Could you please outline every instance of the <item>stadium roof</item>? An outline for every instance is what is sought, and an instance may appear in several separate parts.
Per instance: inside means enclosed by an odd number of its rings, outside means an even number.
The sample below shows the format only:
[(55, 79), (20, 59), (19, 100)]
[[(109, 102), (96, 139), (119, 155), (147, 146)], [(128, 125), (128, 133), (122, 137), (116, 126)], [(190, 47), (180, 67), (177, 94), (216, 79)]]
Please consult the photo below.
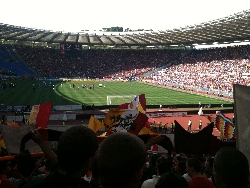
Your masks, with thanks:
[(118, 32), (97, 32), (93, 33), (89, 32), (75, 33), (68, 33), (56, 32), (39, 29), (28, 28), (0, 23), (0, 39), (7, 41), (9, 40), (16, 41), (45, 42), (50, 43), (78, 43), (83, 45), (96, 46), (139, 46), (143, 47), (150, 46), (188, 46), (206, 44), (221, 43), (240, 42), (249, 41), (250, 35), (250, 9), (230, 16), (211, 21), (170, 30), (154, 31), (126, 32), (116, 33)]

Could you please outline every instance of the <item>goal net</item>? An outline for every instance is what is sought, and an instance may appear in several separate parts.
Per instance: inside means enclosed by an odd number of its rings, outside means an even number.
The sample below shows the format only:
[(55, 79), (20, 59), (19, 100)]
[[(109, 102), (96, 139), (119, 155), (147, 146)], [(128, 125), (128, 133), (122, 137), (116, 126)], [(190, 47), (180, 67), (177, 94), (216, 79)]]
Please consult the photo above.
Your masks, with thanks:
[(114, 96), (109, 95), (108, 97), (107, 95), (107, 105), (118, 105), (126, 103), (130, 103), (136, 96), (137, 95), (112, 95)]

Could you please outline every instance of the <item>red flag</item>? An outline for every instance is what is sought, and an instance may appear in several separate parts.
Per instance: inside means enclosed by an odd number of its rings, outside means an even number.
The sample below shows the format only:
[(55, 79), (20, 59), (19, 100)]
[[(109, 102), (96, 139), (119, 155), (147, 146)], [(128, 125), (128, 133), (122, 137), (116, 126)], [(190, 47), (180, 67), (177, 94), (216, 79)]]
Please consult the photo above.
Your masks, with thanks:
[(121, 109), (127, 109), (129, 104), (130, 103), (125, 103), (120, 105), (116, 108)]
[(148, 121), (148, 117), (144, 114), (140, 112), (139, 113), (136, 118), (133, 124), (130, 128), (128, 132), (133, 134), (138, 135), (142, 128), (144, 127), (145, 123), (146, 122)]
[(120, 104), (122, 105), (118, 106), (118, 109), (123, 109), (136, 110), (140, 111), (140, 112), (145, 114), (146, 110), (146, 103), (145, 94), (141, 94), (141, 95), (135, 97), (134, 100), (133, 99), (130, 103)]
[(151, 128), (149, 121), (147, 121), (144, 126), (145, 127), (149, 129)]
[(36, 127), (47, 128), (48, 123), (51, 111), (52, 106), (52, 102), (47, 102), (49, 103), (46, 103), (38, 105), (34, 105), (30, 114), (29, 124), (36, 124)]
[(128, 132), (137, 135), (145, 124), (148, 119), (148, 117), (144, 114), (137, 110), (119, 109), (113, 109), (111, 108), (106, 116), (104, 120), (104, 124), (106, 128), (110, 131), (114, 133), (117, 132)]
[[(145, 94), (140, 94), (140, 95), (135, 97), (134, 100), (133, 100), (129, 103), (121, 104), (119, 107), (118, 105), (118, 109), (125, 109), (132, 110), (136, 110), (144, 114), (146, 114), (146, 101)], [(147, 120), (144, 126), (145, 127), (150, 128), (150, 125), (148, 121)]]

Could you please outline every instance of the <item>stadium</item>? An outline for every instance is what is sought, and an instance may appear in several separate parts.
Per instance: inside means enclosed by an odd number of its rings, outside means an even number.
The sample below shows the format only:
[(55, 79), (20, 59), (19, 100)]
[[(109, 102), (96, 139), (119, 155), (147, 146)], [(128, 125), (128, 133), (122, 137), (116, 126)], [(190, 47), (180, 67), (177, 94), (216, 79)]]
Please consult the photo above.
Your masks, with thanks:
[[(156, 31), (144, 29), (133, 30), (120, 27), (112, 27), (92, 32), (87, 30), (76, 33), (32, 28), (4, 23), (0, 23), (0, 103), (1, 125), (5, 124), (13, 128), (20, 127), (19, 139), (24, 136), (24, 132), (34, 128), (34, 122), (37, 126), (43, 119), (41, 127), (59, 132), (63, 132), (73, 126), (79, 125), (88, 126), (95, 131), (100, 143), (109, 132), (127, 132), (132, 131), (123, 127), (122, 131), (118, 125), (111, 126), (111, 109), (119, 108), (124, 114), (127, 109), (136, 111), (134, 118), (144, 115), (147, 119), (140, 126), (140, 130), (133, 134), (139, 134), (144, 124), (148, 131), (144, 133), (153, 136), (165, 135), (174, 135), (174, 123), (190, 133), (204, 133), (212, 123), (213, 142), (216, 146), (209, 150), (201, 150), (215, 154), (219, 147), (228, 146), (235, 147), (236, 142), (235, 123), (235, 96), (234, 85), (249, 86), (250, 82), (250, 26), (250, 10), (245, 10), (235, 14), (209, 21), (174, 29)], [(6, 156), (11, 154), (16, 155), (19, 151), (20, 143), (6, 142), (7, 150), (1, 145), (2, 151), (7, 152)], [(15, 138), (8, 135), (12, 131), (1, 128), (2, 137), (10, 140)], [(39, 114), (45, 105), (48, 109), (41, 118)], [(8, 148), (12, 144), (18, 145), (18, 149)], [(191, 152), (179, 147), (178, 151)], [(151, 148), (150, 152), (162, 153)], [(32, 124), (32, 128), (23, 126)], [(130, 126), (136, 124), (134, 119)], [(124, 119), (123, 126), (128, 125)], [(168, 126), (163, 131), (163, 125)], [(101, 121), (105, 125), (100, 127)], [(189, 126), (191, 119), (193, 124)], [(36, 153), (35, 149), (30, 151)], [(119, 118), (123, 115), (119, 114)]]
[[(134, 96), (146, 92), (148, 108), (157, 108), (156, 105), (194, 107), (200, 102), (205, 105), (216, 107), (232, 107), (233, 97), (232, 84), (239, 83), (248, 86), (249, 72), (248, 68), (249, 60), (249, 9), (230, 16), (195, 25), (183, 27), (176, 29), (156, 32), (147, 30), (119, 32), (123, 28), (113, 27), (108, 29), (118, 32), (85, 33), (66, 33), (43, 30), (5, 24), (0, 24), (1, 34), (1, 80), (17, 78), (14, 84), (14, 88), (18, 87), (19, 92), (30, 91), (29, 87), (37, 90), (44, 85), (43, 80), (45, 79), (50, 88), (46, 88), (22, 98), (14, 97), (8, 101), (10, 95), (15, 95), (17, 89), (5, 91), (2, 96), (0, 103), (9, 106), (33, 105), (46, 102), (51, 100), (56, 105), (71, 105), (80, 104), (100, 106), (109, 105), (117, 105), (121, 103), (130, 101)], [(90, 85), (95, 85), (95, 92), (90, 93), (82, 90), (72, 96), (70, 88), (74, 81), (77, 88), (89, 89)], [(196, 46), (209, 45), (213, 44), (230, 45), (226, 48), (195, 49)], [(152, 90), (153, 86), (166, 87), (166, 93), (161, 90)], [(200, 70), (204, 65), (206, 69), (200, 72), (200, 76), (197, 77), (195, 69)], [(224, 69), (222, 75), (218, 70), (224, 66), (232, 69)], [(68, 91), (60, 87), (63, 80), (64, 86), (68, 87)], [(99, 90), (102, 85), (106, 88), (105, 92)], [(110, 85), (109, 81), (115, 81), (120, 83)], [(11, 83), (2, 84), (3, 89), (8, 84), (12, 88)], [(106, 102), (110, 94), (113, 101)], [(18, 80), (28, 80), (20, 84)], [(128, 99), (120, 98), (126, 95)], [(174, 92), (179, 90), (187, 92)], [(233, 63), (238, 60), (241, 63)], [(146, 89), (145, 84), (150, 85)], [(227, 80), (221, 82), (222, 78)], [(188, 67), (184, 67), (186, 62)], [(209, 69), (212, 65), (216, 66)], [(84, 96), (84, 100), (80, 97)]]

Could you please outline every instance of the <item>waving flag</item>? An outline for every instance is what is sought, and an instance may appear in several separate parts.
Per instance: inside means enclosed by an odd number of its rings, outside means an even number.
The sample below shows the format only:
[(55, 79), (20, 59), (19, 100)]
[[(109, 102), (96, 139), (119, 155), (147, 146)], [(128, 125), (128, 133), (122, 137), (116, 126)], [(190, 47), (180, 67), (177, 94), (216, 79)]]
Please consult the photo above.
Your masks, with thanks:
[[(53, 130), (45, 128), (37, 128), (36, 130), (38, 131), (41, 136), (42, 140), (47, 141), (58, 141), (60, 136), (61, 136), (62, 132), (61, 131)], [(24, 135), (21, 140), (20, 145), (20, 150), (21, 152), (24, 151), (26, 143), (31, 140), (32, 140), (32, 133), (33, 135), (32, 131), (30, 131)], [(25, 148), (28, 149), (30, 148)]]
[[(121, 104), (123, 105), (118, 106), (118, 110), (119, 109), (136, 110), (143, 114), (146, 114), (146, 101), (145, 94), (141, 94), (141, 95), (135, 97), (134, 100), (133, 100), (129, 103)], [(150, 127), (150, 125), (148, 121), (146, 121), (143, 127), (151, 128)]]
[[(20, 152), (20, 147), (22, 138), (29, 132), (33, 131), (35, 129), (35, 125), (24, 125), (16, 127), (10, 126), (3, 124), (0, 128), (3, 138), (5, 144), (8, 152), (10, 154), (19, 154)], [(41, 150), (41, 149), (36, 143), (31, 140), (28, 142), (27, 143), (27, 148), (29, 148), (29, 151), (32, 152), (40, 152)]]
[(215, 117), (213, 116), (208, 116), (210, 115), (206, 116), (206, 117), (210, 122), (214, 122), (215, 121)]
[(134, 100), (133, 100), (129, 103), (121, 104), (123, 105), (118, 106), (118, 109), (122, 109), (135, 110), (139, 111), (144, 114), (146, 113), (146, 103), (145, 94), (141, 94), (141, 95), (135, 97)]
[(150, 134), (155, 133), (153, 132), (149, 129), (145, 127), (143, 127), (138, 134), (139, 135), (148, 134)]
[(48, 125), (49, 118), (51, 111), (52, 106), (52, 102), (48, 102), (48, 103), (41, 104), (39, 105), (35, 105), (33, 106), (30, 114), (29, 123), (32, 124), (36, 124), (36, 127), (47, 128), (47, 123)]
[(131, 110), (136, 110), (140, 111), (140, 112), (145, 114), (146, 112), (146, 103), (145, 94), (142, 94), (138, 96), (132, 101), (131, 102), (128, 106), (128, 109)]
[(103, 123), (102, 123), (97, 119), (93, 116), (92, 115), (89, 121), (88, 128), (92, 129), (95, 133), (96, 132), (105, 126), (104, 125)]
[(214, 121), (216, 127), (221, 133), (221, 138), (226, 138), (228, 139), (235, 138), (235, 136), (236, 136), (234, 132), (235, 132), (235, 127), (232, 121), (224, 115), (222, 114), (218, 114), (220, 115), (216, 115), (215, 119), (215, 123)]
[(2, 134), (0, 134), (0, 146), (5, 149), (6, 149), (6, 146), (2, 136)]
[(119, 109), (111, 108), (108, 113), (104, 119), (104, 124), (107, 129), (111, 132), (115, 133), (116, 132), (128, 132), (137, 135), (144, 126), (148, 119), (148, 117), (144, 114), (137, 110)]
[(222, 115), (221, 117), (221, 113), (220, 115), (216, 115), (215, 122), (214, 120), (215, 126), (222, 134), (224, 132), (225, 122), (224, 118), (223, 117)]
[(234, 125), (229, 123), (228, 121), (225, 126), (224, 134), (226, 138), (232, 139), (230, 138), (236, 138), (235, 129)]

